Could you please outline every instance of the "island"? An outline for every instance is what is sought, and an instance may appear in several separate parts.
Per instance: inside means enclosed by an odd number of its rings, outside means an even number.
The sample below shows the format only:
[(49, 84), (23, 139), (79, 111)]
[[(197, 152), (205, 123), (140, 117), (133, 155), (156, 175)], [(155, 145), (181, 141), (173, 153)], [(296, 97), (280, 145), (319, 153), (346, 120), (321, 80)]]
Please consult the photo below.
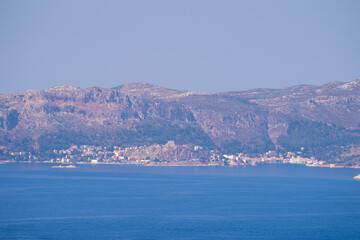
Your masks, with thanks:
[(42, 90), (31, 90), (20, 93), (0, 94), (0, 163), (16, 162), (53, 163), (57, 165), (72, 164), (127, 164), (155, 166), (252, 166), (263, 163), (303, 164), (310, 167), (343, 167), (360, 168), (360, 78), (348, 83), (334, 82), (319, 86), (301, 85), (283, 89), (260, 89), (219, 93), (202, 93), (190, 91), (169, 89), (146, 83), (131, 83), (111, 88), (91, 87), (83, 89), (69, 86), (60, 86)]

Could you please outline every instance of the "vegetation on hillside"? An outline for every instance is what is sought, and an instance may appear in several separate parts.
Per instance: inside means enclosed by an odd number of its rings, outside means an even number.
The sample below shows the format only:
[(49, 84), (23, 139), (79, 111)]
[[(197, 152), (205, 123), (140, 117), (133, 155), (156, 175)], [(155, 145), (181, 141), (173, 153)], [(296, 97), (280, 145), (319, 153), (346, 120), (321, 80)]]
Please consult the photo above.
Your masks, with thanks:
[(38, 141), (40, 152), (56, 149), (65, 149), (69, 148), (71, 144), (80, 145), (116, 146), (128, 147), (129, 146), (136, 146), (156, 144), (165, 144), (167, 141), (174, 140), (177, 145), (188, 144), (198, 145), (205, 148), (212, 149), (216, 147), (210, 137), (199, 128), (191, 127), (190, 126), (182, 127), (175, 125), (168, 125), (159, 127), (151, 125), (144, 125), (140, 126), (137, 126), (135, 130), (122, 129), (112, 133), (106, 132), (99, 132), (91, 134), (85, 134), (81, 132), (68, 131), (46, 134), (39, 137)]
[(329, 160), (333, 158), (338, 158), (343, 151), (345, 147), (360, 145), (360, 138), (359, 131), (355, 130), (349, 130), (345, 128), (326, 124), (321, 122), (307, 121), (291, 121), (287, 131), (287, 135), (280, 135), (277, 142), (285, 151), (297, 152), (295, 151), (302, 151), (307, 156), (313, 156), (318, 159)]
[(245, 144), (243, 144), (239, 141), (234, 139), (222, 142), (221, 146), (223, 150), (227, 153), (231, 154), (240, 153), (249, 153), (251, 154), (264, 153), (270, 150), (274, 150), (275, 146), (269, 138), (264, 138), (259, 141), (253, 140), (252, 140)]

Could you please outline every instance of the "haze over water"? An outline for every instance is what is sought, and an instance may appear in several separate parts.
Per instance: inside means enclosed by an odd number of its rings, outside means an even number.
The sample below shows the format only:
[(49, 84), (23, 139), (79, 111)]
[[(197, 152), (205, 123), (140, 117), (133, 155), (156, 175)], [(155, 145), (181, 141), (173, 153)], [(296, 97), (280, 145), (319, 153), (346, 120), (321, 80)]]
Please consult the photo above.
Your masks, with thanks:
[[(360, 13), (360, 1), (348, 0), (286, 1), (282, 0), (220, 1), (205, 0), (189, 1), (124, 1), (68, 0), (58, 1), (39, 0), (35, 1), (0, 1), (0, 94), (3, 99), (0, 103), (0, 138), (4, 137), (0, 147), (8, 152), (10, 156), (22, 156), (18, 143), (27, 149), (31, 145), (37, 146), (42, 134), (53, 134), (46, 129), (77, 131), (65, 133), (64, 138), (72, 140), (81, 128), (102, 129), (105, 124), (112, 124), (104, 116), (116, 116), (113, 130), (136, 129), (137, 113), (148, 112), (141, 104), (135, 109), (136, 95), (131, 101), (126, 91), (120, 92), (119, 103), (128, 98), (130, 107), (118, 104), (116, 113), (107, 112), (106, 94), (102, 96), (105, 103), (96, 110), (93, 103), (86, 104), (85, 98), (57, 103), (52, 100), (63, 99), (61, 91), (48, 95), (50, 101), (45, 101), (47, 92), (34, 92), (39, 98), (21, 93), (13, 95), (9, 94), (64, 85), (87, 88), (89, 93), (97, 91), (89, 86), (110, 88), (132, 82), (146, 82), (168, 88), (209, 93), (265, 88), (283, 88), (300, 84), (321, 85), (332, 81), (351, 82), (360, 76)], [(214, 167), (154, 167), (82, 165), (75, 169), (53, 169), (47, 164), (0, 164), (0, 239), (242, 239), (360, 239), (360, 181), (352, 179), (360, 170), (350, 169), (309, 168), (291, 165), (265, 165), (242, 168)], [(282, 119), (297, 120), (286, 113), (302, 113), (306, 121), (323, 121), (324, 125), (301, 124), (289, 139), (303, 140), (302, 132), (307, 129), (312, 137), (303, 142), (323, 143), (335, 136), (339, 136), (337, 144), (320, 150), (325, 154), (330, 148), (352, 160), (356, 158), (347, 154), (359, 153), (358, 142), (350, 142), (347, 150), (341, 141), (345, 139), (357, 139), (360, 126), (356, 90), (358, 81), (328, 95), (317, 95), (317, 89), (313, 89), (314, 95), (292, 93), (282, 96), (275, 95), (264, 105), (256, 107), (247, 99), (238, 98), (231, 100), (220, 94), (218, 103), (239, 100), (239, 111), (225, 110), (223, 106), (199, 109), (198, 114), (218, 108), (231, 116), (208, 114), (201, 124), (194, 122), (194, 126), (209, 126), (204, 132), (228, 135), (226, 119), (232, 122), (235, 130), (248, 115), (251, 121), (243, 122), (243, 126), (254, 126), (232, 134), (237, 137), (250, 136), (260, 127), (268, 138), (270, 115), (257, 116), (252, 113), (269, 112), (277, 99), (290, 99), (275, 107), (286, 106), (274, 121), (282, 129), (285, 125)], [(177, 110), (198, 108), (178, 102), (173, 109), (160, 105), (159, 109)], [(43, 138), (52, 154), (61, 149), (50, 145), (49, 138)], [(121, 134), (125, 143), (118, 146), (141, 145), (136, 138), (132, 144)], [(346, 129), (327, 128), (329, 124), (341, 125), (347, 120)], [(115, 125), (133, 116), (136, 120), (125, 125)], [(213, 124), (222, 119), (221, 125), (209, 124), (209, 115), (214, 115)], [(154, 109), (153, 119), (166, 119)], [(294, 96), (300, 96), (301, 101), (291, 104)], [(265, 120), (254, 125), (252, 117)], [(198, 103), (215, 103), (199, 98)], [(153, 137), (139, 135), (148, 140)], [(26, 138), (18, 138), (22, 133)], [(87, 123), (100, 123), (91, 126)]]
[(48, 165), (34, 165), (17, 164), (0, 166), (0, 239), (199, 239), (360, 239), (360, 182), (351, 178), (360, 171), (353, 169), (307, 168), (302, 166), (286, 165), (264, 165), (256, 167), (237, 168), (215, 167), (147, 167), (125, 166), (90, 166), (82, 165), (76, 169), (53, 169)]

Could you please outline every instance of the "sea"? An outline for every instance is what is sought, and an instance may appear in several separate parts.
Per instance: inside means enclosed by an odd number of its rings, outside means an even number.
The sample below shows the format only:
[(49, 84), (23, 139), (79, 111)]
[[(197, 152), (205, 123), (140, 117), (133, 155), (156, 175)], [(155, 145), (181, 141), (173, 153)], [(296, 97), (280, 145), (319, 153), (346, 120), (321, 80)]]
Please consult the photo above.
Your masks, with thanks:
[(74, 169), (58, 169), (46, 164), (1, 164), (0, 169), (0, 239), (175, 239), (356, 239), (360, 239), (360, 181), (352, 179), (355, 175), (360, 174), (360, 169), (340, 169), (307, 167), (300, 165), (288, 165), (272, 164), (253, 167), (156, 167), (109, 165), (79, 165)]

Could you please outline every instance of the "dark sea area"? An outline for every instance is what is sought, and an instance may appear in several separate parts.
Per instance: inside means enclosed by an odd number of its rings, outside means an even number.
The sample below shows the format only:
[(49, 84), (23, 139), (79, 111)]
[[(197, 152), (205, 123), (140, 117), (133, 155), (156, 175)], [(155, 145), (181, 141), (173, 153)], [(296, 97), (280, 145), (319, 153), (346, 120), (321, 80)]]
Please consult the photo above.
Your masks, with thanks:
[(297, 165), (262, 165), (255, 167), (155, 167), (104, 165), (80, 165), (75, 169), (55, 169), (45, 164), (1, 164), (0, 169), (0, 239), (195, 239), (360, 239), (360, 181), (354, 180), (354, 176), (360, 173), (360, 169), (344, 169), (314, 168)]

